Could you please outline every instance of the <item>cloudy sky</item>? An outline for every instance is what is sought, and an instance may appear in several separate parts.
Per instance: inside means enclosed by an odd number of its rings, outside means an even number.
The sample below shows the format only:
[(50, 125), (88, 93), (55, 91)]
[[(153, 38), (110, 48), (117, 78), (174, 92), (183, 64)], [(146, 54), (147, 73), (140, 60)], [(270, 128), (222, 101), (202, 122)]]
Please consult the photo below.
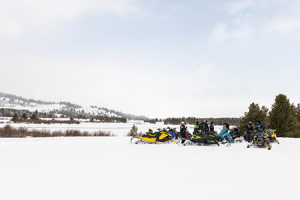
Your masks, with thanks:
[(284, 93), (295, 103), (300, 102), (300, 11), (300, 1), (294, 0), (141, 0), (0, 0), (0, 91), (26, 97), (55, 101), (69, 101), (83, 105), (98, 105), (134, 114), (141, 114), (151, 117), (186, 116), (209, 117), (240, 117), (252, 101), (270, 107), (277, 93)]

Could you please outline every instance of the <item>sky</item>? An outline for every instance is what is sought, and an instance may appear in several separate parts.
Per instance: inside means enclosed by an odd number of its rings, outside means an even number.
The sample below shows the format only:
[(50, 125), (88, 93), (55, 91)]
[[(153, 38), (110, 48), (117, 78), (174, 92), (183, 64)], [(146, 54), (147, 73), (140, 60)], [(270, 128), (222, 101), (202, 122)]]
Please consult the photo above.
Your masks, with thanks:
[(95, 105), (134, 114), (160, 118), (189, 116), (202, 117), (240, 117), (247, 110), (250, 103), (255, 102), (270, 108), (277, 94), (282, 93), (287, 95), (293, 103), (300, 103), (299, 80), (300, 70), (300, 1), (295, 0), (152, 0), (28, 0), (0, 0), (0, 91), (25, 97), (53, 101), (70, 101), (84, 106)]

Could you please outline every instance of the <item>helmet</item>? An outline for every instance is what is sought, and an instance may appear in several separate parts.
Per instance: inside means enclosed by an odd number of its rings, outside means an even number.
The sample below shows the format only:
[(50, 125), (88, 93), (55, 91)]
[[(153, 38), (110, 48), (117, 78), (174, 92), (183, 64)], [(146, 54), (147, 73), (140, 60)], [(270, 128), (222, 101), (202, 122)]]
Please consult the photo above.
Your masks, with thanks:
[(185, 122), (183, 121), (180, 123), (183, 125), (185, 125)]

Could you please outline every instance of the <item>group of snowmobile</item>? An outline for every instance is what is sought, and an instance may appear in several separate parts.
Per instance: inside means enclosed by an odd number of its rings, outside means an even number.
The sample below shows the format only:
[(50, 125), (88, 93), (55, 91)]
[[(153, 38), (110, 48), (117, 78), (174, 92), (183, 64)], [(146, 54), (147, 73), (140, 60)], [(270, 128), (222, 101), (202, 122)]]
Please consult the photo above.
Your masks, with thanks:
[(267, 147), (270, 151), (272, 148), (272, 143), (276, 142), (279, 144), (276, 134), (275, 130), (269, 129), (266, 130), (258, 128), (257, 130), (249, 131), (249, 129), (242, 135), (238, 129), (239, 128), (234, 128), (230, 129), (228, 124), (224, 123), (222, 131), (218, 134), (215, 130), (214, 132), (213, 123), (209, 128), (207, 124), (200, 124), (200, 126), (198, 122), (195, 123), (193, 134), (190, 133), (187, 129), (183, 121), (180, 126), (180, 132), (176, 132), (176, 128), (159, 129), (154, 132), (151, 128), (144, 134), (140, 136), (133, 136), (131, 139), (131, 143), (138, 144), (148, 144), (169, 143), (173, 143), (184, 146), (202, 146), (215, 145), (220, 146), (220, 144), (224, 144), (226, 147), (230, 147), (232, 143), (241, 142), (244, 140), (248, 142), (247, 148), (254, 147)]

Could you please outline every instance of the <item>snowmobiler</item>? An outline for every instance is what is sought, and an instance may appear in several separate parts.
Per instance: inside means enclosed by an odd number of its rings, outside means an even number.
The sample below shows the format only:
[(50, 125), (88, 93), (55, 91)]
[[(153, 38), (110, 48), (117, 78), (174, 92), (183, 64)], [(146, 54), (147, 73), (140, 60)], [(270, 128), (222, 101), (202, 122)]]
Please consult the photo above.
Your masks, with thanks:
[[(224, 123), (223, 125), (223, 129), (219, 134), (220, 142), (221, 140), (222, 144), (225, 144), (226, 142), (226, 146), (230, 146), (229, 142), (230, 144), (232, 141), (232, 137), (229, 133), (229, 125), (228, 123)], [(224, 140), (225, 138), (226, 140), (226, 141)]]
[(269, 139), (265, 133), (266, 132), (260, 131), (256, 133), (253, 138), (253, 142), (252, 143), (247, 145), (247, 148), (249, 148), (253, 146), (260, 147), (268, 147), (268, 150), (271, 150), (272, 146), (272, 145)]
[(244, 139), (249, 143), (251, 143), (253, 138), (254, 130), (254, 126), (252, 121), (250, 120), (246, 126), (246, 131)]
[(184, 121), (182, 121), (180, 125), (180, 133), (181, 143), (184, 143), (186, 136), (187, 132), (187, 128)]
[(197, 134), (197, 133), (201, 132), (200, 125), (198, 121), (196, 121), (194, 127), (194, 129), (193, 134)]
[(132, 144), (134, 139), (135, 140), (134, 143), (136, 144), (141, 143), (148, 144), (152, 144), (169, 142), (173, 141), (173, 138), (171, 134), (164, 129), (161, 131), (154, 132), (154, 133), (150, 131), (152, 129), (148, 129), (150, 130), (145, 134), (142, 136), (134, 136), (131, 138), (131, 142)]
[(212, 132), (216, 131), (214, 129), (214, 124), (215, 126), (214, 122), (211, 122), (209, 127), (209, 131)]
[(257, 129), (256, 127), (257, 132), (264, 132), (264, 125), (259, 121), (257, 121)]
[(209, 126), (208, 121), (205, 121), (203, 124), (203, 132), (206, 133), (209, 131)]
[(277, 139), (276, 131), (271, 129), (267, 129), (265, 132), (265, 133), (269, 139), (271, 143), (277, 142), (276, 143), (280, 144), (278, 140)]

